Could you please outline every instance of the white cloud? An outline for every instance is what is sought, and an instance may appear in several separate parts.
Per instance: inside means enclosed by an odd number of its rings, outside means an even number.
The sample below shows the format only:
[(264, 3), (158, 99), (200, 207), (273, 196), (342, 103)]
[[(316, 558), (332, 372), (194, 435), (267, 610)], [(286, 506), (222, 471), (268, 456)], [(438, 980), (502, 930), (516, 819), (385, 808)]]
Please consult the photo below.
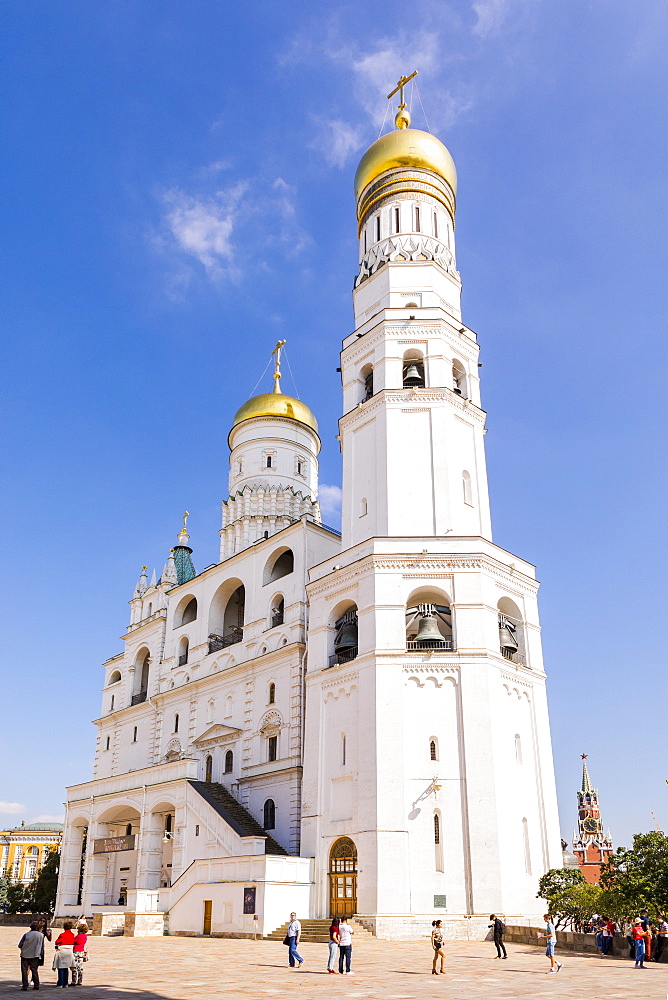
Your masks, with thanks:
[(318, 491), (318, 498), (320, 502), (321, 511), (324, 517), (336, 518), (340, 517), (341, 510), (342, 492), (341, 488), (336, 485), (320, 484)]
[(27, 811), (25, 807), (22, 803), (12, 802), (0, 801), (0, 815), (16, 815), (23, 814)]
[(27, 821), (30, 823), (64, 823), (64, 814), (57, 815), (49, 814), (40, 814)]
[(539, 0), (474, 0), (472, 7), (477, 19), (473, 27), (473, 33), (483, 39), (499, 35), (503, 30), (505, 37), (509, 31), (522, 26)]
[(340, 119), (331, 119), (317, 118), (318, 133), (315, 139), (311, 144), (311, 148), (318, 150), (331, 166), (342, 167), (346, 164), (352, 155), (360, 149), (364, 143), (364, 131), (360, 126), (356, 127), (347, 122)]
[(182, 251), (194, 257), (203, 265), (209, 276), (234, 278), (238, 277), (238, 266), (235, 259), (235, 249), (232, 236), (243, 208), (243, 201), (249, 185), (242, 181), (223, 191), (219, 191), (211, 198), (199, 198), (174, 188), (165, 194), (164, 199), (168, 207), (166, 220), (170, 230)]

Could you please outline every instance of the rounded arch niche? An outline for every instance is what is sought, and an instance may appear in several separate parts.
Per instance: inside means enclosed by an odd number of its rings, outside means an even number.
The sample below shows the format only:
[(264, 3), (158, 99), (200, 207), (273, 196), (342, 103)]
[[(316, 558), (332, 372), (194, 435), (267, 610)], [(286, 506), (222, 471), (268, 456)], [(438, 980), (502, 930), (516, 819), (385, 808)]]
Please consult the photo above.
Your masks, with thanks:
[(335, 841), (330, 850), (329, 863), (330, 912), (332, 916), (346, 918), (352, 916), (357, 910), (357, 869), (358, 861), (356, 844), (349, 837), (342, 837)]

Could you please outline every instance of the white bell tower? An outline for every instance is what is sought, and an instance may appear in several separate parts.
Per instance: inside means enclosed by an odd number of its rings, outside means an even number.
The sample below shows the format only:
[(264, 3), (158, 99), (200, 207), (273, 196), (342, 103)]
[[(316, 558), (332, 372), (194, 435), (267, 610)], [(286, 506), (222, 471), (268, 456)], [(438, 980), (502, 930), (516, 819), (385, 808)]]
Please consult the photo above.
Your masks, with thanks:
[(395, 130), (377, 139), (362, 157), (355, 179), (360, 265), (353, 292), (356, 330), (344, 340), (341, 358), (343, 405), (339, 437), (343, 458), (342, 553), (310, 570), (302, 829), (302, 851), (317, 858), (312, 916), (360, 914), (381, 937), (424, 937), (434, 916), (442, 918), (450, 937), (486, 936), (489, 913), (503, 914), (506, 922), (539, 922), (545, 906), (536, 898), (538, 876), (562, 862), (534, 566), (492, 543), (484, 444), (485, 414), (480, 405), (477, 336), (462, 322), (454, 240), (456, 172), (450, 153), (434, 135), (412, 128), (403, 98), (404, 76)]

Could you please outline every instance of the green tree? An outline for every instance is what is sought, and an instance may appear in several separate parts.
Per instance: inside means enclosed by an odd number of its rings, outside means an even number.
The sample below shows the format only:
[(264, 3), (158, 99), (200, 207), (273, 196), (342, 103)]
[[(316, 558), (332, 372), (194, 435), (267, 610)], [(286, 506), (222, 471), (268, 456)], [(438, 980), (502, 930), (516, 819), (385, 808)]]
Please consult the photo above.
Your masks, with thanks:
[(653, 917), (668, 910), (668, 837), (659, 831), (652, 831), (634, 835), (632, 849), (619, 848), (602, 868), (600, 881), (609, 910), (619, 919), (626, 915), (637, 915), (640, 910), (647, 909)]
[(580, 869), (551, 869), (540, 878), (537, 898), (542, 898), (546, 900), (550, 912), (554, 918), (556, 927), (568, 927), (581, 928), (598, 908), (600, 900), (600, 887), (587, 883)]
[(19, 882), (10, 882), (7, 888), (7, 912), (11, 914), (27, 912), (29, 894), (26, 886)]
[(8, 901), (8, 888), (10, 883), (8, 875), (0, 875), (0, 909), (4, 909)]
[(32, 903), (34, 912), (43, 913), (50, 913), (54, 912), (58, 880), (60, 856), (59, 851), (51, 851), (43, 865), (36, 880), (31, 887)]

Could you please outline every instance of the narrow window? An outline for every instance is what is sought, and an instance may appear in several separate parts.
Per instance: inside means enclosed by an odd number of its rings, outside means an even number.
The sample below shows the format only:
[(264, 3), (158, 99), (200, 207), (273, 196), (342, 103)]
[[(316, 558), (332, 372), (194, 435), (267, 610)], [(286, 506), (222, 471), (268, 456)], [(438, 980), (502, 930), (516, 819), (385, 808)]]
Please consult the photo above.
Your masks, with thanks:
[(381, 220), (379, 214), (375, 219), (376, 242), (380, 241), (381, 235)]
[(278, 736), (272, 736), (268, 738), (268, 761), (273, 762), (277, 760), (277, 748)]
[(437, 753), (437, 749), (435, 740), (430, 740), (430, 759), (435, 762), (438, 758)]
[(398, 206), (394, 208), (394, 229), (395, 233), (400, 233), (400, 209)]
[(174, 733), (178, 733), (179, 729), (179, 714), (175, 714), (174, 721)]
[(341, 741), (341, 762), (342, 766), (346, 766), (346, 753), (347, 749), (346, 740), (346, 734), (342, 734)]
[(531, 860), (528, 827), (528, 823), (526, 818), (522, 818), (522, 824), (525, 860), (525, 870), (528, 875), (532, 875), (531, 866)]
[(211, 755), (207, 755), (205, 762), (205, 782), (209, 783), (212, 782), (212, 773), (213, 759)]
[(106, 737), (106, 741), (105, 750), (107, 750), (107, 752), (110, 748), (110, 737), (108, 736)]
[(368, 512), (368, 503), (367, 498), (362, 498), (360, 502), (360, 517), (365, 516)]
[(463, 471), (462, 476), (463, 495), (464, 503), (473, 507), (471, 477), (468, 471)]
[(434, 815), (434, 842), (436, 845), (440, 845), (440, 821), (439, 816), (436, 812)]
[(441, 830), (441, 821), (439, 813), (435, 812), (433, 817), (434, 835), (434, 852), (435, 867), (436, 871), (444, 872), (443, 855), (442, 835)]
[(367, 250), (367, 232), (365, 227), (364, 232), (364, 254), (366, 254)]
[(264, 533), (264, 537), (265, 539), (269, 537), (269, 533), (268, 530), (265, 530)]
[(275, 829), (275, 803), (273, 799), (267, 799), (264, 804), (263, 815), (263, 828), (266, 830), (271, 830)]
[(131, 836), (132, 834), (132, 824), (128, 823), (126, 827), (126, 836)]
[(266, 458), (266, 467), (271, 469), (272, 465), (272, 457), (273, 456), (269, 455)]
[(521, 738), (519, 734), (515, 734), (515, 747), (516, 763), (521, 764), (523, 763), (522, 756)]
[(113, 694), (111, 697), (110, 711), (114, 712), (115, 697)]
[(373, 368), (364, 375), (364, 397), (363, 401), (370, 399), (374, 395), (373, 376)]
[(172, 830), (172, 814), (167, 814), (165, 824), (165, 832), (170, 833)]
[(438, 218), (437, 213), (438, 212), (434, 211), (433, 216), (433, 233), (435, 238), (438, 238)]
[(196, 824), (195, 827), (195, 836), (199, 838), (199, 834), (200, 828), (199, 824)]
[(415, 206), (414, 212), (415, 222), (415, 232), (421, 232), (420, 225), (420, 210), (419, 206)]
[(269, 686), (269, 696), (268, 700), (269, 704), (275, 704), (275, 683), (271, 682)]
[(229, 774), (233, 772), (233, 750), (228, 750), (225, 755), (225, 773)]
[(297, 474), (302, 476), (303, 472), (303, 464), (300, 460), (297, 463)]
[(133, 738), (132, 742), (136, 742), (137, 741), (138, 727), (134, 725), (133, 732)]

